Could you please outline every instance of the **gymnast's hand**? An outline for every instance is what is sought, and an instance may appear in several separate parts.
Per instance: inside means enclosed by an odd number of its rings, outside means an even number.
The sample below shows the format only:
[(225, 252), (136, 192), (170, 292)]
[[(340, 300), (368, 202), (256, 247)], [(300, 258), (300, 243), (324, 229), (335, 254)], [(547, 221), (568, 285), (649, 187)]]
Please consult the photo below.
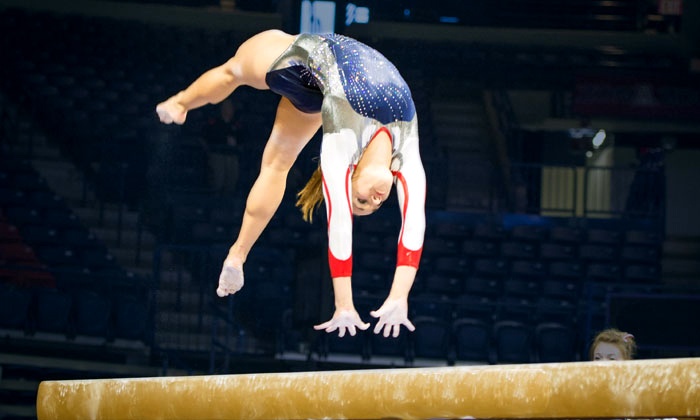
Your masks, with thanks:
[(314, 330), (324, 330), (329, 333), (333, 332), (337, 329), (339, 331), (338, 336), (341, 338), (345, 336), (346, 328), (351, 336), (356, 336), (356, 329), (365, 330), (369, 328), (370, 324), (368, 323), (364, 323), (355, 309), (353, 308), (352, 310), (346, 309), (341, 310), (337, 309), (334, 313), (332, 319), (324, 323), (314, 326)]
[(177, 96), (174, 96), (156, 106), (156, 111), (161, 122), (168, 124), (173, 123), (180, 124), (184, 124), (187, 114), (187, 109), (176, 100)]
[(410, 331), (414, 331), (415, 327), (408, 318), (408, 304), (406, 299), (394, 299), (388, 298), (378, 310), (370, 312), (370, 315), (379, 319), (373, 331), (375, 334), (379, 334), (383, 329), (383, 336), (388, 337), (393, 332), (392, 336), (395, 338), (399, 336), (401, 325), (404, 325)]
[(224, 297), (230, 294), (234, 294), (242, 288), (244, 284), (244, 274), (242, 268), (226, 262), (225, 261), (220, 274), (218, 287), (216, 291), (219, 297)]

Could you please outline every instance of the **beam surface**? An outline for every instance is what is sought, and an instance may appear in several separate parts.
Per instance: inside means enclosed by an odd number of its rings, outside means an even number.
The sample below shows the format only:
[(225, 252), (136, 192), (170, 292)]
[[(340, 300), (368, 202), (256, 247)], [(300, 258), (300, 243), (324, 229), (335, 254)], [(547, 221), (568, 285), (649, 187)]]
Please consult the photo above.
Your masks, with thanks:
[(93, 419), (306, 419), (310, 418), (347, 419), (372, 419), (395, 418), (409, 419), (454, 418), (633, 418), (700, 417), (700, 358), (630, 361), (511, 365), (471, 366), (256, 374), (55, 381), (45, 381), (40, 384), (37, 396), (38, 420)]

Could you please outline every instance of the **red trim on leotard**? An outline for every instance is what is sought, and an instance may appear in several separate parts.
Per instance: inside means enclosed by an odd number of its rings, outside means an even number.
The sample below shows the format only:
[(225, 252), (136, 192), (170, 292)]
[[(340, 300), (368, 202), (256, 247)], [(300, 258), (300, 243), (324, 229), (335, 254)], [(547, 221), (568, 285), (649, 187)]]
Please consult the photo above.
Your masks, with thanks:
[[(397, 266), (410, 266), (418, 269), (421, 258), (423, 246), (416, 250), (411, 250), (405, 247), (403, 240), (403, 223), (399, 237), (397, 253)], [(402, 220), (405, 221), (409, 199), (410, 199), (407, 186), (406, 181), (402, 174), (397, 171), (395, 175), (404, 191), (404, 201), (402, 210)]]
[[(328, 257), (330, 270), (332, 278), (343, 277), (350, 277), (352, 274), (352, 252), (348, 259), (342, 260), (337, 258), (333, 255), (329, 243), (328, 248)], [(350, 168), (347, 169), (346, 176), (345, 188), (349, 213), (352, 214), (352, 209), (349, 191), (351, 174), (352, 172)], [(329, 242), (330, 240), (330, 229), (332, 214), (332, 203), (327, 199), (328, 216)], [(322, 177), (322, 183), (327, 197), (330, 197), (325, 180)]]
[(382, 132), (386, 132), (389, 138), (392, 145), (393, 145), (393, 137), (390, 131), (386, 126), (383, 126), (378, 129), (375, 132), (368, 143), (368, 145)]
[[(393, 145), (393, 137), (390, 131), (387, 127), (383, 126), (378, 129), (375, 132), (370, 139), (365, 148), (367, 148), (372, 141), (378, 136), (380, 132), (386, 132), (392, 145)], [(357, 165), (358, 164), (354, 164), (352, 165), (353, 169), (356, 169)]]

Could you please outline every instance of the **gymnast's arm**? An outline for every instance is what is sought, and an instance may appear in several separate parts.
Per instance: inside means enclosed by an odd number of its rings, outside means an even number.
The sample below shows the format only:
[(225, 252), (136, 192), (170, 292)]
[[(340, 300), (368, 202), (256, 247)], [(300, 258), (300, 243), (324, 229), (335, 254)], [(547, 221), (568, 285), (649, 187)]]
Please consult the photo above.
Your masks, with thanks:
[(208, 70), (201, 75), (185, 89), (172, 96), (168, 99), (158, 104), (156, 110), (161, 122), (168, 124), (173, 123), (184, 124), (188, 111), (211, 103), (216, 103), (220, 102), (230, 95), (238, 86), (237, 79), (234, 75), (233, 68), (233, 58), (226, 63)]
[(377, 310), (370, 313), (373, 317), (379, 318), (373, 332), (377, 334), (384, 328), (383, 336), (387, 337), (391, 334), (394, 338), (399, 335), (401, 325), (405, 326), (412, 332), (415, 328), (408, 318), (408, 296), (415, 279), (422, 252), (425, 228), (425, 213), (426, 179), (418, 148), (418, 138), (409, 138), (404, 148), (403, 165), (400, 171), (396, 172), (396, 189), (403, 220), (403, 224), (398, 242), (397, 259), (397, 264), (390, 292), (382, 306)]
[(332, 319), (324, 323), (314, 326), (315, 330), (324, 330), (328, 332), (339, 331), (339, 336), (343, 337), (346, 329), (354, 336), (357, 328), (365, 330), (369, 327), (369, 323), (364, 323), (354, 307), (351, 284), (352, 266), (352, 214), (349, 197), (351, 193), (350, 168), (352, 157), (357, 148), (354, 132), (348, 129), (342, 129), (337, 133), (326, 133), (323, 137), (321, 153), (321, 168), (323, 176), (323, 189), (328, 221), (328, 257), (333, 286), (335, 302), (335, 311)]

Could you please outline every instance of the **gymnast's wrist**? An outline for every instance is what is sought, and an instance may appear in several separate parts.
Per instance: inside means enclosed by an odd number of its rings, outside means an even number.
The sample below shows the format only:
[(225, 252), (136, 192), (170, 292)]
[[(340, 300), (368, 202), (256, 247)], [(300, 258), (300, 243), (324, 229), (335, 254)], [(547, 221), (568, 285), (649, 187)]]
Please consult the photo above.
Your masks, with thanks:
[(348, 309), (350, 310), (354, 309), (353, 297), (352, 292), (351, 281), (350, 277), (337, 277), (333, 278), (334, 300), (336, 309), (340, 310), (344, 310)]
[(174, 103), (178, 106), (182, 108), (182, 110), (186, 112), (187, 111), (189, 110), (184, 98), (185, 92), (184, 90), (179, 92), (173, 96)]

